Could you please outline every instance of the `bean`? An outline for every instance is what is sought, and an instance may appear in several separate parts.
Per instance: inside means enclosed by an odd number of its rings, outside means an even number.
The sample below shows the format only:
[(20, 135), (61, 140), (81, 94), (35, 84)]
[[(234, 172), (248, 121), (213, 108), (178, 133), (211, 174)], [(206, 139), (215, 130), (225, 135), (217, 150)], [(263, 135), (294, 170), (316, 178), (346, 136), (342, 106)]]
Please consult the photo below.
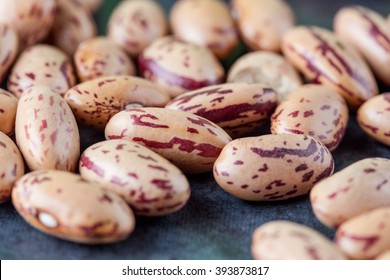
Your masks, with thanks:
[(184, 173), (199, 173), (211, 171), (214, 163), (224, 146), (231, 140), (230, 136), (215, 124), (201, 117), (188, 113), (173, 110), (157, 108), (143, 108), (123, 111), (115, 115), (109, 122), (106, 127), (105, 132), (106, 139), (124, 139), (136, 142), (154, 151), (169, 160), (181, 169)]
[(86, 150), (82, 155), (80, 161), (80, 173), (83, 178), (100, 184), (105, 188), (113, 191), (122, 196), (132, 207), (136, 214), (148, 216), (159, 216), (173, 213), (184, 207), (190, 195), (190, 191), (189, 184), (186, 178), (180, 170), (170, 162), (147, 148), (134, 142), (125, 140), (108, 140), (93, 145)]
[(2, 89), (0, 89), (0, 116), (1, 120), (0, 125), (0, 131), (8, 135), (10, 135), (14, 133), (15, 121), (18, 102), (18, 99), (12, 94)]
[(12, 195), (13, 206), (28, 224), (45, 233), (62, 239), (80, 243), (90, 244), (111, 243), (123, 240), (128, 237), (133, 230), (135, 225), (134, 215), (123, 199), (113, 192), (103, 189), (100, 185), (86, 181), (78, 175), (64, 171), (46, 170), (41, 170), (26, 174), (16, 182)]
[(283, 200), (306, 194), (307, 194), (316, 183), (333, 174), (334, 164), (332, 156), (326, 147), (320, 142), (308, 136), (292, 134), (281, 134), (277, 135), (265, 135), (257, 137), (253, 137), (237, 139), (226, 145), (220, 154), (214, 165), (214, 177), (218, 184), (227, 192), (243, 200), (256, 201)]
[(9, 25), (4, 23), (0, 23), (0, 82), (1, 84), (8, 70), (14, 61), (18, 53), (19, 43), (18, 36), (14, 28)]

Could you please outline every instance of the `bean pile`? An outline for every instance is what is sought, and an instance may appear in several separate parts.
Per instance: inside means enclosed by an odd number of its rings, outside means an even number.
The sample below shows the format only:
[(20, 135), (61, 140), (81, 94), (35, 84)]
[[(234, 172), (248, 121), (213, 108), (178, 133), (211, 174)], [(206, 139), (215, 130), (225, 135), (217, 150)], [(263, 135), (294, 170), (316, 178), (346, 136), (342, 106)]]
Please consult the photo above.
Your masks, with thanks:
[[(156, 0), (123, 0), (113, 12), (107, 27), (107, 36), (99, 36), (92, 15), (102, 4), (102, 0), (2, 0), (0, 4), (0, 83), (7, 84), (7, 89), (0, 89), (0, 204), (11, 199), (15, 208), (27, 223), (44, 233), (78, 243), (92, 244), (111, 243), (129, 238), (135, 227), (136, 216), (164, 216), (180, 211), (190, 199), (191, 189), (186, 175), (212, 172), (216, 182), (223, 190), (239, 199), (250, 201), (280, 201), (308, 194), (315, 217), (328, 227), (337, 228), (333, 242), (307, 226), (285, 221), (273, 221), (262, 225), (253, 232), (251, 250), (254, 259), (390, 259), (390, 160), (385, 158), (365, 158), (334, 174), (335, 166), (332, 154), (343, 140), (350, 114), (355, 114), (362, 131), (386, 146), (390, 146), (390, 93), (379, 94), (378, 81), (390, 86), (390, 22), (378, 13), (361, 6), (341, 8), (334, 17), (334, 31), (316, 26), (297, 26), (292, 8), (284, 0), (231, 0), (231, 8), (222, 0), (182, 0), (176, 2), (168, 18)], [(80, 125), (89, 126), (105, 136), (105, 141), (94, 143), (83, 152), (80, 146)], [(228, 69), (220, 62), (233, 54), (241, 40), (250, 50)], [(270, 122), (270, 134), (258, 136), (259, 130)]]

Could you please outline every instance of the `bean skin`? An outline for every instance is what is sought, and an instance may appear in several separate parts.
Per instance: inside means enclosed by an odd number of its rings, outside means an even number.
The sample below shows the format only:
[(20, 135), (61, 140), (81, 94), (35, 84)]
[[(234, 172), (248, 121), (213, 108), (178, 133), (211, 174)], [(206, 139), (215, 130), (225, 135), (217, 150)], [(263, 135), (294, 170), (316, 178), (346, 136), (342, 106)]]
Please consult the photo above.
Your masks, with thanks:
[(0, 120), (1, 118), (0, 127), (0, 131), (8, 135), (12, 135), (14, 133), (15, 123), (16, 114), (18, 102), (18, 99), (12, 94), (2, 89), (0, 89)]
[(314, 186), (310, 194), (310, 199), (314, 213), (321, 222), (331, 227), (335, 227), (352, 218), (365, 212), (381, 207), (390, 207), (390, 175), (388, 171), (390, 168), (390, 160), (383, 158), (368, 158), (354, 163), (330, 177), (325, 179)]
[(320, 142), (308, 136), (292, 134), (280, 134), (278, 135), (267, 135), (237, 139), (227, 144), (220, 154), (214, 165), (213, 173), (216, 181), (224, 190), (240, 199), (251, 201), (262, 201), (285, 200), (308, 193), (315, 184), (325, 178), (333, 174), (334, 166), (333, 159), (328, 149)]
[(176, 212), (184, 207), (190, 196), (190, 190), (188, 181), (181, 171), (171, 163), (152, 151), (134, 142), (125, 140), (108, 140), (96, 144), (88, 148), (82, 155), (80, 161), (80, 173), (83, 178), (100, 184), (105, 188), (113, 191), (120, 195), (125, 199), (138, 215), (151, 216), (158, 216), (167, 215)]
[(178, 110), (194, 114), (205, 118), (213, 122), (221, 127), (231, 136), (235, 138), (246, 135), (249, 133), (257, 131), (270, 116), (276, 105), (276, 94), (274, 90), (261, 84), (253, 84), (235, 83), (233, 84), (223, 84), (216, 86), (212, 86), (179, 95), (165, 107), (169, 109)]
[(150, 149), (169, 160), (177, 166), (185, 173), (201, 173), (211, 171), (214, 163), (223, 148), (231, 139), (229, 135), (217, 125), (201, 117), (185, 112), (159, 108), (143, 108), (123, 111), (115, 115), (109, 122), (106, 127), (105, 132), (106, 139), (124, 139), (136, 142)]
[(121, 111), (127, 108), (150, 107), (162, 107), (166, 105), (170, 99), (168, 95), (160, 90), (151, 82), (140, 78), (128, 76), (110, 76), (95, 79), (82, 83), (69, 90), (64, 97), (72, 109), (75, 116), (79, 122), (103, 130), (112, 116)]
[(59, 95), (46, 87), (40, 86), (36, 86), (28, 89), (22, 96), (18, 104), (15, 127), (16, 141), (28, 165), (31, 170), (52, 169), (72, 171), (76, 170), (80, 153), (80, 143), (79, 132), (75, 118), (65, 100)]
[(324, 236), (310, 228), (303, 225), (287, 221), (271, 221), (257, 228), (253, 234), (251, 249), (254, 259), (259, 260), (345, 260), (346, 258), (338, 248), (329, 240)]
[(301, 26), (293, 29), (286, 33), (282, 40), (282, 49), (284, 54), (294, 67), (304, 74), (305, 77), (313, 83), (322, 84), (342, 94), (349, 106), (354, 109), (358, 108), (366, 100), (378, 94), (378, 88), (373, 75), (367, 64), (361, 56), (353, 48), (346, 44), (344, 44), (336, 34), (323, 28), (310, 26), (309, 27)]
[(100, 244), (118, 242), (128, 237), (135, 227), (135, 217), (131, 210), (122, 198), (118, 195), (102, 188), (99, 184), (88, 182), (79, 176), (65, 171), (50, 170), (41, 170), (26, 174), (16, 182), (12, 195), (13, 206), (28, 224), (45, 233), (69, 241), (87, 244)]
[(65, 53), (59, 49), (55, 47), (47, 45), (36, 45), (27, 49), (20, 55), (12, 69), (11, 73), (8, 79), (8, 90), (20, 98), (24, 91), (32, 86), (46, 86), (55, 92), (62, 95), (70, 88), (76, 84), (76, 79), (72, 63)]
[(353, 259), (372, 259), (384, 252), (390, 249), (390, 207), (383, 208), (380, 208), (364, 213), (349, 220), (340, 225), (340, 226), (337, 230), (335, 237), (335, 242), (340, 249), (347, 255)]
[(24, 173), (24, 164), (22, 156), (18, 148), (12, 140), (6, 135), (0, 131), (0, 160), (2, 164), (0, 166), (0, 204), (8, 200), (11, 196), (12, 188), (14, 184)]
[(19, 41), (18, 36), (15, 30), (9, 25), (4, 23), (0, 23), (0, 83), (2, 83), (5, 75), (17, 56), (19, 48)]

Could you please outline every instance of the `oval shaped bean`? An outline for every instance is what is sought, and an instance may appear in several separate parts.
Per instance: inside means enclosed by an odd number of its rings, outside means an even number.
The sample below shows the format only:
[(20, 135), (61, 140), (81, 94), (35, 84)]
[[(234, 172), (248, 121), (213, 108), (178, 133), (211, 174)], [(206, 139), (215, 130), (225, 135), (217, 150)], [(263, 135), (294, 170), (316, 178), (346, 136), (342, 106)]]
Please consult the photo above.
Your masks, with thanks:
[(8, 135), (9, 135), (13, 134), (15, 126), (15, 120), (18, 102), (18, 100), (15, 96), (8, 92), (2, 89), (0, 89), (0, 120), (1, 118), (0, 127), (0, 131)]
[(299, 87), (303, 83), (298, 73), (284, 57), (275, 53), (264, 51), (257, 51), (248, 53), (239, 58), (232, 66), (229, 71), (227, 81), (234, 83), (238, 82), (253, 83), (262, 83), (274, 89), (277, 94), (278, 103), (284, 100), (287, 95)]
[(83, 42), (79, 45), (75, 53), (74, 58), (76, 69), (79, 77), (82, 82), (105, 76), (122, 75), (135, 75), (135, 66), (124, 51), (119, 47), (110, 39), (106, 37), (96, 37), (91, 39), (90, 39)]
[(8, 200), (11, 196), (12, 188), (14, 184), (24, 173), (24, 162), (19, 150), (13, 141), (5, 134), (0, 131), (0, 160), (2, 164), (0, 166), (0, 204)]
[(19, 57), (16, 62), (8, 79), (8, 90), (13, 93), (18, 97), (22, 95), (24, 91), (32, 86), (47, 86), (56, 93), (63, 94), (70, 88), (76, 84), (76, 80), (72, 64), (69, 58), (60, 50), (54, 47), (47, 45), (36, 45), (25, 50)]
[(75, 116), (80, 123), (86, 124), (103, 130), (111, 117), (122, 110), (137, 107), (163, 107), (170, 99), (168, 95), (158, 89), (155, 85), (148, 81), (140, 78), (127, 76), (111, 76), (96, 79), (82, 83), (71, 89), (65, 94), (64, 98), (72, 109)]
[(332, 174), (334, 169), (334, 164), (332, 156), (326, 147), (320, 142), (308, 136), (292, 134), (280, 134), (278, 135), (267, 135), (256, 137), (243, 138), (235, 140), (226, 145), (219, 156), (214, 165), (214, 177), (218, 184), (227, 192), (241, 199), (252, 201), (283, 200), (306, 194), (307, 194), (316, 183)]
[(351, 47), (343, 43), (337, 35), (325, 29), (318, 27), (302, 27), (297, 27), (290, 31), (283, 37), (282, 44), (283, 52), (289, 61), (299, 70), (304, 74), (306, 78), (314, 83), (321, 84), (341, 93), (349, 105), (353, 108), (357, 108), (365, 101), (378, 93), (378, 88), (376, 82), (372, 73), (368, 66), (361, 56)]
[(262, 225), (255, 230), (252, 237), (251, 251), (254, 259), (259, 260), (345, 260), (346, 258), (331, 241), (321, 234), (310, 228), (300, 224), (288, 221), (272, 221)]
[(389, 121), (390, 117), (390, 93), (385, 93), (380, 95), (379, 95), (372, 98), (367, 101), (361, 106), (357, 112), (357, 121), (360, 126), (367, 134), (383, 144), (390, 146), (390, 125)]
[(280, 134), (284, 133), (303, 134), (308, 135), (320, 141), (331, 151), (335, 150), (343, 139), (348, 122), (349, 115), (347, 105), (339, 93), (326, 87), (319, 85), (304, 85), (299, 88), (287, 96), (287, 97), (277, 108), (271, 119), (271, 130), (272, 134)]
[(295, 25), (295, 17), (293, 12), (289, 5), (284, 0), (275, 0), (271, 1), (267, 0), (232, 0), (232, 4), (233, 14), (237, 20), (237, 24), (243, 40), (252, 50), (264, 50), (276, 52), (280, 51), (281, 39), (283, 35)]
[(70, 108), (62, 97), (46, 87), (40, 86), (35, 86), (27, 90), (22, 96), (19, 101), (17, 110), (15, 130), (16, 138), (17, 143), (28, 165), (31, 170), (44, 169), (53, 169), (75, 171), (76, 169), (80, 152), (80, 142), (79, 133), (76, 121)]
[(135, 57), (139, 55), (145, 48), (158, 38), (165, 36), (168, 32), (168, 23), (162, 8), (156, 1), (148, 0), (127, 0), (121, 2), (115, 9), (111, 15), (108, 25), (108, 36), (129, 54)]
[(0, 83), (2, 83), (3, 79), (9, 68), (12, 64), (16, 57), (18, 53), (19, 43), (18, 36), (16, 32), (10, 25), (6, 24), (0, 22)]
[(224, 69), (212, 52), (206, 48), (187, 43), (180, 42), (170, 37), (165, 37), (155, 41), (140, 55), (139, 60), (140, 73), (147, 79), (152, 81), (163, 90), (173, 97), (181, 94), (187, 91), (194, 90), (208, 86), (222, 83), (224, 78)]
[(261, 84), (252, 84), (237, 83), (233, 84), (225, 84), (203, 88), (198, 90), (182, 94), (178, 96), (165, 107), (169, 109), (178, 110), (190, 113), (206, 118), (224, 129), (227, 133), (233, 137), (239, 137), (257, 130), (270, 117), (276, 105), (276, 95), (274, 90)]
[(390, 249), (390, 207), (385, 207), (370, 211), (355, 217), (343, 223), (337, 230), (335, 237), (335, 241), (338, 247), (347, 255), (353, 259), (372, 259), (384, 252)]
[(84, 7), (82, 3), (74, 0), (57, 0), (57, 10), (55, 19), (50, 34), (50, 38), (52, 43), (70, 56), (72, 56), (76, 50), (77, 46), (82, 42), (96, 35), (97, 31), (96, 25), (89, 11)]
[(17, 31), (20, 43), (20, 47), (22, 50), (43, 40), (49, 32), (54, 20), (55, 14), (56, 0), (2, 0), (0, 3), (0, 20), (8, 24)]
[(340, 9), (337, 13), (334, 20), (334, 30), (343, 40), (351, 44), (359, 51), (369, 64), (375, 73), (382, 81), (388, 85), (390, 85), (390, 73), (388, 70), (388, 66), (390, 63), (390, 29), (388, 23), (384, 17), (372, 10), (361, 6), (351, 6)]
[(389, 172), (390, 166), (390, 160), (382, 158), (368, 158), (352, 164), (328, 178), (315, 185), (310, 194), (310, 199), (314, 213), (319, 220), (326, 225), (336, 227), (349, 219), (368, 211), (381, 207), (390, 206), (390, 176)]
[(220, 58), (225, 58), (231, 53), (238, 44), (238, 36), (235, 29), (234, 23), (227, 4), (219, 0), (212, 1), (206, 0), (201, 0), (195, 1), (191, 0), (177, 1), (172, 9), (170, 16), (170, 21), (175, 37), (183, 41), (206, 47), (212, 50), (215, 55)]
[(201, 117), (188, 113), (173, 110), (157, 108), (145, 108), (141, 109), (134, 109), (123, 111), (115, 115), (109, 122), (106, 127), (105, 132), (106, 139), (124, 139), (136, 142), (150, 149), (169, 160), (181, 169), (184, 173), (200, 173), (210, 171), (216, 159), (219, 155), (222, 149), (231, 139), (228, 134), (215, 124)]
[(123, 240), (133, 231), (135, 224), (134, 214), (121, 197), (113, 192), (103, 189), (100, 185), (84, 180), (81, 176), (63, 171), (41, 171), (28, 173), (16, 182), (12, 195), (12, 201), (15, 208), (27, 223), (39, 230), (47, 234), (63, 239), (75, 242), (88, 244), (111, 243)]
[(382, 253), (378, 256), (377, 255), (376, 260), (390, 260), (390, 249)]
[(150, 150), (134, 142), (125, 140), (109, 140), (95, 144), (87, 149), (82, 155), (80, 159), (80, 173), (83, 178), (101, 184), (104, 188), (112, 190), (123, 197), (132, 207), (136, 214), (150, 216), (159, 216), (173, 213), (184, 207), (190, 196), (190, 188), (187, 179), (179, 169), (167, 160)]

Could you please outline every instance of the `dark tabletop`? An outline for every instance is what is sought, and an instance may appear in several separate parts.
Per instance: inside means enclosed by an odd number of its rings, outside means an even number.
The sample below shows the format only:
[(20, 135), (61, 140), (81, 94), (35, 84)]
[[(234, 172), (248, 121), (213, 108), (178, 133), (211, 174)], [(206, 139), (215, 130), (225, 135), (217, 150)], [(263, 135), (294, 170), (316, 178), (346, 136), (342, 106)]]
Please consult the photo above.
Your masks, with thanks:
[[(90, 246), (76, 244), (54, 238), (37, 231), (26, 223), (18, 215), (10, 202), (0, 205), (0, 259), (251, 259), (250, 248), (251, 235), (254, 229), (265, 222), (277, 219), (286, 219), (307, 225), (332, 238), (334, 231), (323, 226), (314, 216), (307, 196), (281, 202), (258, 203), (241, 201), (224, 192), (214, 181), (211, 173), (207, 174), (189, 176), (192, 190), (192, 195), (187, 205), (179, 212), (165, 217), (153, 218), (137, 217), (136, 231), (126, 240), (117, 244)], [(390, 0), (352, 1), (342, 0), (334, 1), (288, 0), (297, 15), (298, 24), (312, 24), (331, 28), (332, 17), (341, 6), (349, 4), (360, 4), (371, 8), (386, 16), (390, 11)], [(351, 119), (344, 139), (338, 149), (333, 153), (337, 171), (356, 161), (368, 157), (383, 157), (390, 158), (390, 148), (376, 142), (363, 133), (356, 123), (355, 118), (352, 114)], [(95, 15), (99, 25), (100, 34), (104, 34), (107, 18), (119, 0), (106, 0), (103, 8)], [(83, 128), (81, 132), (82, 146), (84, 148), (104, 138), (102, 134)], [(167, 11), (175, 1), (169, 0), (160, 0)], [(268, 133), (269, 128), (265, 127), (263, 133)], [(382, 87), (382, 91), (390, 90)]]

